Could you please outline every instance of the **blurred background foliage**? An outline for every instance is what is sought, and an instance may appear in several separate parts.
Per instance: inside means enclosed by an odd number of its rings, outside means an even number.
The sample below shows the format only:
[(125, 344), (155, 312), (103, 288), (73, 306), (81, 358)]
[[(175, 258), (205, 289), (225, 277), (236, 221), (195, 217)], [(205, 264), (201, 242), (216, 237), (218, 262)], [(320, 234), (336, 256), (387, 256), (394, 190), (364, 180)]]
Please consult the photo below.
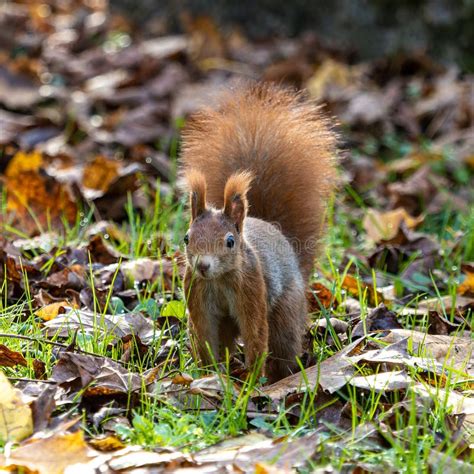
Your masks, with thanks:
[(111, 0), (111, 8), (124, 11), (138, 22), (153, 22), (173, 31), (181, 32), (183, 27), (183, 13), (194, 15), (208, 15), (225, 30), (240, 28), (245, 35), (254, 40), (263, 39), (271, 36), (292, 37), (306, 31), (313, 31), (327, 46), (343, 51), (355, 60), (373, 59), (387, 54), (424, 52), (441, 62), (458, 64), (461, 70), (474, 71), (474, 0), (468, 0), (299, 0), (260, 0), (245, 2), (238, 0), (164, 0), (157, 2), (153, 0)]

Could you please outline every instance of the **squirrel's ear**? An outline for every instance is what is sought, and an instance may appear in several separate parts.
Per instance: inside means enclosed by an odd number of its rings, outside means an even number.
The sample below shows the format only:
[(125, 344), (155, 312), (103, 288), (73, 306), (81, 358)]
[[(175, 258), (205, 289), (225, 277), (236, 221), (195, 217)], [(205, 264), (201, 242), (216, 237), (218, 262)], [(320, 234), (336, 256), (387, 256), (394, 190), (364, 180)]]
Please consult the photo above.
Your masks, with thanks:
[(244, 218), (246, 217), (248, 205), (247, 196), (246, 198), (252, 179), (250, 172), (240, 172), (233, 175), (227, 180), (224, 191), (224, 214), (232, 220), (236, 226), (238, 232), (242, 232)]
[(190, 203), (192, 222), (201, 214), (206, 210), (206, 183), (205, 178), (203, 174), (197, 171), (191, 170), (186, 172), (184, 177), (187, 189), (189, 190), (190, 196)]

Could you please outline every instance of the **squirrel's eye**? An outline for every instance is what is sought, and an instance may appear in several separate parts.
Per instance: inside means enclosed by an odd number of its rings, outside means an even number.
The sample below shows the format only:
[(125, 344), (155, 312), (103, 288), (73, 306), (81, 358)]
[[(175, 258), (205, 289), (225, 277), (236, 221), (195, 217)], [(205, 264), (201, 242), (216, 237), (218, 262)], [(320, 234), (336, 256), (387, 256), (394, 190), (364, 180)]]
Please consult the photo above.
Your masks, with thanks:
[(233, 235), (231, 234), (229, 234), (226, 238), (226, 244), (228, 248), (233, 248), (234, 244), (235, 244), (235, 240)]
[(185, 245), (188, 245), (189, 241), (189, 235), (187, 234), (185, 235), (183, 240), (184, 240)]

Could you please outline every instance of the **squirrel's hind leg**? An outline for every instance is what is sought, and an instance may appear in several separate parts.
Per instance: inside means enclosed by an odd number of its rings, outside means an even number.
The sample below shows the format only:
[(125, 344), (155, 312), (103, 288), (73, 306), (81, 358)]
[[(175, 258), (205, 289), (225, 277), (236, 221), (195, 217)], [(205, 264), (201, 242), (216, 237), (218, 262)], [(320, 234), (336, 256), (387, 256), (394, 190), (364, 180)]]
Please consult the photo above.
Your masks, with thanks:
[(272, 309), (269, 316), (269, 356), (267, 359), (266, 371), (269, 384), (273, 383), (298, 371), (298, 366), (295, 358), (301, 354), (303, 337), (306, 326), (307, 318), (307, 306), (305, 294), (303, 289), (293, 288), (282, 295)]

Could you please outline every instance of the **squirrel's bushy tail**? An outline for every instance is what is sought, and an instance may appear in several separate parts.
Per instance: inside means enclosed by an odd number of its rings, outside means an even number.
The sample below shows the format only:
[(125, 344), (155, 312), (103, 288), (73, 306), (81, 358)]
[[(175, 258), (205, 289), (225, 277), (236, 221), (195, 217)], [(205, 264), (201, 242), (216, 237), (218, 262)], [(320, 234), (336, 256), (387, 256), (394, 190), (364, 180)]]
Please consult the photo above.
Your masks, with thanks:
[(302, 272), (306, 279), (310, 274), (322, 231), (328, 198), (336, 180), (336, 136), (319, 107), (298, 93), (271, 84), (240, 85), (224, 93), (214, 108), (205, 108), (192, 117), (184, 132), (181, 160), (184, 171), (195, 169), (203, 172), (207, 182), (207, 201), (217, 207), (222, 207), (226, 180), (236, 171), (250, 170), (254, 178), (248, 195), (250, 215), (276, 224), (293, 245), (298, 255)]

